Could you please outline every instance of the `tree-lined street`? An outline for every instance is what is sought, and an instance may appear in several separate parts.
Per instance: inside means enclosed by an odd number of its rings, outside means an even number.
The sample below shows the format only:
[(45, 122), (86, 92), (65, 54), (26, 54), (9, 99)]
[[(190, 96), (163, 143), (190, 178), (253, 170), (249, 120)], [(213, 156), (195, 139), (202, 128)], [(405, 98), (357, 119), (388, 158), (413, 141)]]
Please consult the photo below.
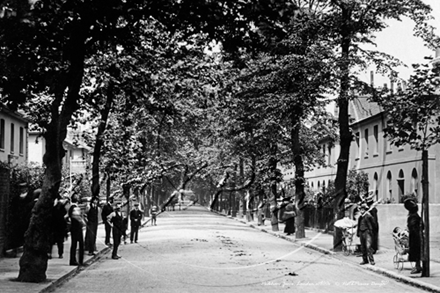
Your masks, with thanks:
[(103, 258), (67, 282), (58, 287), (55, 292), (178, 292), (353, 292), (357, 291), (368, 292), (420, 292), (418, 289), (341, 261), (335, 258), (259, 231), (241, 223), (213, 213), (200, 206), (192, 206), (188, 210), (163, 213), (159, 219), (157, 226), (146, 226), (140, 231), (138, 244), (125, 244), (120, 250), (121, 259), (113, 260), (108, 257)]

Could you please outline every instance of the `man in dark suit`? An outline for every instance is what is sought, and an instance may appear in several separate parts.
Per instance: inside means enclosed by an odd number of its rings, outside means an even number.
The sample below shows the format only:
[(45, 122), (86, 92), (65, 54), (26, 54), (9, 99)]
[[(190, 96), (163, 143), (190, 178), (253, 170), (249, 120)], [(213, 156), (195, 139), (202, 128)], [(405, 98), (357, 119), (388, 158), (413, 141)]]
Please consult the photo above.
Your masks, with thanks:
[(375, 222), (373, 216), (369, 213), (368, 209), (369, 209), (368, 205), (364, 203), (360, 205), (359, 211), (360, 209), (361, 214), (358, 220), (357, 231), (357, 236), (360, 237), (362, 255), (363, 259), (362, 265), (370, 263), (371, 265), (375, 264), (373, 256), (372, 242), (373, 240), (373, 232), (375, 228)]
[[(70, 261), (70, 265), (83, 265), (84, 253), (84, 245), (83, 228), (85, 225), (84, 219), (82, 217), (81, 210), (78, 205), (78, 199), (76, 196), (72, 196), (71, 203), (72, 203), (68, 213), (71, 223), (70, 230), (71, 238)], [(79, 247), (79, 257), (77, 263), (76, 256), (77, 244)]]
[(142, 213), (139, 209), (139, 203), (135, 203), (134, 205), (134, 209), (130, 212), (130, 222), (131, 226), (130, 237), (130, 242), (133, 243), (133, 239), (135, 243), (137, 243), (138, 237), (138, 231), (141, 223), (142, 217)]
[(123, 235), (123, 217), (121, 211), (121, 206), (118, 202), (115, 207), (113, 212), (107, 217), (107, 222), (111, 225), (113, 233), (113, 244), (112, 259), (118, 259), (121, 257), (116, 253), (118, 252), (118, 248), (120, 244), (122, 235)]
[(113, 208), (112, 206), (113, 202), (113, 198), (109, 198), (106, 204), (103, 206), (101, 214), (103, 223), (104, 223), (105, 227), (105, 245), (111, 245), (110, 242), (111, 229), (112, 229), (110, 224), (107, 220), (107, 217), (113, 212)]

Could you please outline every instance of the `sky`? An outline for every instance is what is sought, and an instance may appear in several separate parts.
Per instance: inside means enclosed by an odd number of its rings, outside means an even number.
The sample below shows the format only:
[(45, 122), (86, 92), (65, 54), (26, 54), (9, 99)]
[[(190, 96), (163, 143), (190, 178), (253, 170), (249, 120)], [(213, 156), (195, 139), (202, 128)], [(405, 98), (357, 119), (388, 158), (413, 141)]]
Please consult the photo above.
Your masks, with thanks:
[[(424, 59), (425, 56), (430, 56), (434, 57), (436, 53), (424, 46), (423, 41), (413, 35), (414, 22), (407, 18), (402, 18), (402, 21), (390, 20), (386, 29), (376, 34), (376, 50), (389, 54), (399, 59), (409, 67), (399, 67), (399, 76), (407, 81), (413, 71), (411, 65), (417, 63), (426, 63), (430, 61)], [(440, 34), (440, 0), (424, 0), (423, 2), (430, 5), (433, 10), (432, 14), (436, 19), (429, 23), (437, 28), (436, 34)], [(374, 84), (377, 86), (383, 86), (384, 83), (388, 83), (389, 87), (389, 78), (375, 74), (374, 79)], [(368, 71), (361, 74), (360, 78), (365, 81), (370, 82), (370, 73)]]

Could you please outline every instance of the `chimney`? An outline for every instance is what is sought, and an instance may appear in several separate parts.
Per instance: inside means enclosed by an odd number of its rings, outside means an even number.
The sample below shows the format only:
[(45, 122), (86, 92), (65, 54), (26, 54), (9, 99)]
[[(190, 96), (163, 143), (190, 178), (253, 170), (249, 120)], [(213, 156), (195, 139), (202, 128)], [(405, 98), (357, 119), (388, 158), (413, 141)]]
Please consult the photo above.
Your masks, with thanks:
[(374, 72), (372, 71), (370, 71), (370, 86), (373, 87), (374, 87)]
[(394, 83), (392, 79), (390, 79), (390, 93), (393, 94), (394, 92)]

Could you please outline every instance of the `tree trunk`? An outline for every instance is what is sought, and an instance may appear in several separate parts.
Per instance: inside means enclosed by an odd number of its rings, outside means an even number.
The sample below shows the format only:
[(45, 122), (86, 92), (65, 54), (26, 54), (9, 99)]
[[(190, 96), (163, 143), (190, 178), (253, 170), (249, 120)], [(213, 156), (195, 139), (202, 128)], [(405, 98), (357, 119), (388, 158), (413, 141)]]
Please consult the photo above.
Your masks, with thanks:
[[(336, 192), (333, 204), (334, 217), (333, 222), (344, 217), (344, 201), (347, 195), (346, 188), (350, 146), (353, 139), (349, 124), (349, 115), (348, 111), (349, 105), (349, 88), (350, 62), (349, 53), (351, 45), (351, 35), (349, 25), (351, 21), (351, 11), (346, 7), (342, 7), (342, 18), (343, 24), (341, 30), (341, 36), (342, 40), (341, 45), (341, 53), (340, 70), (341, 74), (340, 83), (340, 93), (338, 99), (339, 114), (338, 118), (340, 130), (340, 154), (337, 163), (337, 170), (335, 182), (335, 188)], [(333, 248), (336, 252), (342, 250), (342, 231), (339, 229), (334, 229)]]
[[(66, 77), (58, 79), (53, 79), (58, 83), (54, 85), (54, 98), (51, 109), (51, 121), (47, 126), (45, 135), (46, 147), (46, 151), (43, 157), (43, 162), (46, 168), (40, 195), (32, 211), (32, 215), (28, 229), (25, 234), (25, 241), (23, 249), (23, 254), (19, 262), (20, 268), (18, 281), (27, 282), (41, 282), (46, 280), (46, 272), (47, 268), (48, 254), (50, 247), (51, 217), (54, 200), (58, 195), (58, 192), (61, 181), (62, 159), (65, 154), (63, 143), (67, 134), (67, 128), (71, 120), (72, 115), (78, 108), (79, 91), (81, 86), (84, 73), (85, 45), (85, 29), (89, 30), (89, 26), (81, 23), (77, 23), (75, 29), (76, 33), (71, 39), (67, 45), (74, 49), (69, 57), (70, 66)], [(67, 83), (62, 83), (65, 79)]]
[(105, 131), (108, 119), (109, 114), (111, 110), (114, 96), (113, 91), (114, 86), (112, 81), (111, 81), (107, 90), (107, 98), (106, 103), (104, 108), (101, 112), (101, 119), (96, 135), (96, 139), (93, 153), (92, 174), (92, 184), (91, 189), (92, 193), (92, 197), (96, 197), (99, 198), (100, 194), (100, 182), (99, 178), (100, 178), (99, 170), (101, 151), (104, 142), (102, 138), (103, 134)]

